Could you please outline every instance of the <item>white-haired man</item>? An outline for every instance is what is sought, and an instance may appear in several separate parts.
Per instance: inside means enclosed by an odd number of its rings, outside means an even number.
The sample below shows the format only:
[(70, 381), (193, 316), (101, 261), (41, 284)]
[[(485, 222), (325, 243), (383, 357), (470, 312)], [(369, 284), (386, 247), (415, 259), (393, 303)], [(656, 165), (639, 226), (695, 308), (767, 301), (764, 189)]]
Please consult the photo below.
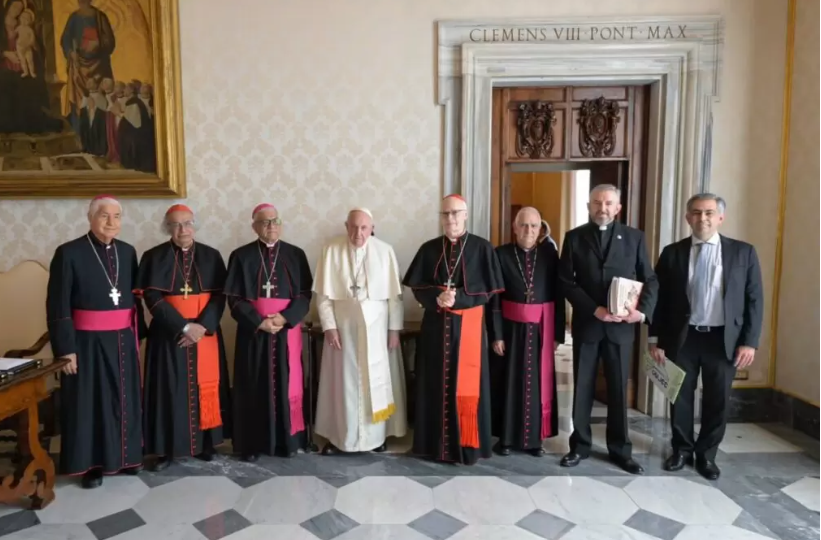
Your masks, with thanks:
[(138, 267), (136, 252), (132, 246), (115, 238), (121, 230), (122, 205), (109, 194), (93, 198), (88, 211), (89, 233), (58, 247), (51, 262), (46, 305), (50, 340), (55, 357), (69, 359), (61, 378), (61, 444), (60, 473), (70, 475), (82, 475), (82, 487), (93, 488), (102, 485), (102, 476), (123, 472), (135, 474), (141, 470), (143, 459), (142, 444), (139, 351), (139, 338), (145, 335), (142, 308), (134, 292)]
[(534, 207), (524, 207), (515, 215), (514, 226), (516, 240), (496, 249), (504, 279), (504, 292), (494, 296), (492, 300), (492, 326), (490, 332), (495, 355), (491, 359), (492, 380), (493, 430), (499, 441), (497, 451), (502, 455), (509, 455), (512, 448), (525, 451), (536, 457), (543, 456), (543, 440), (558, 435), (558, 411), (554, 359), (555, 350), (565, 337), (565, 304), (560, 292), (558, 276), (558, 253), (550, 242), (539, 243), (540, 214)]
[(224, 290), (232, 316), (237, 322), (233, 385), (234, 401), (233, 449), (246, 461), (253, 462), (262, 454), (292, 457), (305, 443), (305, 428), (303, 412), (303, 383), (301, 322), (309, 311), (313, 280), (305, 252), (300, 248), (280, 240), (282, 221), (273, 205), (264, 202), (252, 210), (252, 227), (258, 238), (233, 251), (229, 258), (226, 281)]
[[(590, 420), (595, 392), (600, 357), (607, 386), (608, 407), (606, 439), (610, 460), (630, 474), (643, 474), (643, 467), (632, 458), (632, 447), (628, 432), (626, 397), (630, 360), (637, 323), (649, 323), (655, 307), (658, 284), (648, 253), (644, 232), (615, 221), (621, 209), (621, 191), (612, 185), (604, 184), (593, 188), (590, 193), (588, 207), (590, 222), (569, 231), (564, 238), (560, 264), (560, 276), (563, 292), (573, 308), (571, 331), (573, 346), (574, 393), (573, 414), (574, 430), (570, 438), (570, 451), (561, 460), (561, 466), (573, 467), (590, 455), (592, 444)], [(607, 308), (609, 287), (614, 276), (631, 279), (644, 283), (637, 307), (624, 318), (611, 314)]]
[(402, 288), (398, 264), (394, 251), (390, 245), (372, 235), (373, 217), (369, 209), (357, 208), (349, 212), (345, 225), (348, 234), (334, 239), (324, 247), (317, 268), (314, 291), (317, 295), (319, 316), (325, 335), (317, 405), (316, 434), (329, 440), (322, 453), (371, 451), (383, 452), (386, 448), (385, 441), (387, 436), (402, 437), (407, 429), (403, 364), (401, 356), (399, 333), (403, 326)]
[(440, 216), (444, 234), (426, 242), (419, 248), (403, 280), (403, 284), (412, 289), (414, 296), (424, 309), (416, 373), (417, 389), (413, 450), (414, 454), (445, 462), (471, 464), (492, 455), (491, 429), (489, 353), (484, 309), (493, 295), (503, 291), (504, 285), (498, 260), (490, 242), (467, 232), (466, 227), (468, 209), (465, 200), (460, 195), (449, 195), (442, 200)]
[(225, 434), (224, 426), (230, 419), (228, 373), (220, 322), (225, 306), (224, 287), (226, 268), (222, 256), (216, 249), (195, 240), (194, 212), (184, 204), (174, 204), (164, 215), (162, 225), (170, 240), (152, 248), (142, 255), (137, 282), (145, 303), (152, 315), (146, 345), (143, 428), (146, 455), (155, 456), (154, 470), (163, 470), (175, 458), (193, 456), (210, 462), (214, 454), (214, 446), (221, 443)]

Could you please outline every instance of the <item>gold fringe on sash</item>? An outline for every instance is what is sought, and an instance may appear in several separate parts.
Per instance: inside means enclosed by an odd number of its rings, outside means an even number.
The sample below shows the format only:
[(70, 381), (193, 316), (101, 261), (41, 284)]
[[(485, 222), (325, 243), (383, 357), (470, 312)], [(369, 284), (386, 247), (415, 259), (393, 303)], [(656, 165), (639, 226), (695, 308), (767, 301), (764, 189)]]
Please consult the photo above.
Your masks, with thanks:
[(394, 403), (391, 403), (388, 407), (382, 410), (374, 412), (372, 418), (373, 423), (380, 423), (385, 421), (389, 419), (396, 411), (396, 407)]

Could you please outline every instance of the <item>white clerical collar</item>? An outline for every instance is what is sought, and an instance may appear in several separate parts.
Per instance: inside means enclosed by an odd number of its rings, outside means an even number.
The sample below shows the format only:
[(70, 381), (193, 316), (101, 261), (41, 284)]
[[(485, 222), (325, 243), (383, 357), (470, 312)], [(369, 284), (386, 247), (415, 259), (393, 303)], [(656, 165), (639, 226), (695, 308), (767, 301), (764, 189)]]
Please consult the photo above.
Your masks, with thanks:
[(265, 242), (262, 238), (259, 238), (259, 241), (265, 245), (268, 249), (271, 249), (276, 246), (276, 245), (279, 240), (275, 240), (273, 243), (269, 243)]
[(465, 236), (466, 236), (467, 232), (468, 231), (464, 231), (455, 238), (452, 238), (446, 234), (445, 235), (448, 240), (453, 244), (457, 243), (457, 242)]
[(706, 243), (713, 245), (719, 245), (720, 236), (718, 233), (714, 233), (712, 237), (707, 240), (701, 240), (697, 238), (693, 235), (692, 238), (692, 245), (697, 245), (701, 244)]
[(104, 242), (92, 232), (88, 232), (88, 236), (96, 242), (107, 249), (110, 249), (114, 242), (114, 241), (113, 237), (112, 240), (108, 243)]
[(517, 243), (516, 245), (525, 252), (527, 253), (537, 247), (537, 244), (535, 244), (529, 248), (526, 248), (521, 245)]

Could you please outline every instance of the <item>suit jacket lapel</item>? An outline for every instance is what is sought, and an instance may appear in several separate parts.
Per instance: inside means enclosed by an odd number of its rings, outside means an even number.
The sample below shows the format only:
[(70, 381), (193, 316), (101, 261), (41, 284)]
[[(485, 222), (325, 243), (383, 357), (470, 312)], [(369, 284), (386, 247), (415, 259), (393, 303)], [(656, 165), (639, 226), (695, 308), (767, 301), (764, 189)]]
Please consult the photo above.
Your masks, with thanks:
[(675, 270), (679, 275), (685, 284), (685, 296), (687, 300), (689, 310), (690, 300), (690, 290), (689, 286), (690, 280), (689, 272), (690, 264), (690, 258), (692, 250), (692, 237), (687, 237), (687, 238), (679, 242), (677, 251), (675, 264), (676, 266)]
[(609, 262), (614, 257), (616, 252), (620, 254), (622, 253), (623, 240), (621, 227), (623, 225), (619, 222), (614, 222), (611, 234), (609, 246), (605, 258), (605, 264)]
[(719, 236), (721, 248), (722, 268), (722, 296), (725, 296), (728, 289), (728, 281), (735, 263), (735, 256), (736, 254), (730, 241), (723, 236)]
[(599, 240), (597, 237), (598, 233), (598, 229), (593, 222), (586, 224), (586, 228), (582, 236), (589, 243), (592, 248), (594, 254), (601, 260), (603, 257)]

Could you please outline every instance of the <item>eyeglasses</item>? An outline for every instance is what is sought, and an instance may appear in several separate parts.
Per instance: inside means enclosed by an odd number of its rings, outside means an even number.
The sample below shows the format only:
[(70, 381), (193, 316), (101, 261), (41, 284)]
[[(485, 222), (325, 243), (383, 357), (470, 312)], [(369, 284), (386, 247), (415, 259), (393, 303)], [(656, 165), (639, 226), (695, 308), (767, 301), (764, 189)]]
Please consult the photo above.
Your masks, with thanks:
[(195, 225), (194, 221), (186, 221), (184, 222), (169, 222), (168, 225), (171, 229), (192, 229)]
[(272, 226), (278, 226), (282, 225), (282, 220), (278, 217), (266, 220), (258, 220), (254, 223), (265, 228)]
[(440, 212), (439, 215), (444, 218), (448, 218), (452, 217), (455, 218), (459, 213), (464, 212), (465, 212), (464, 208), (459, 210), (449, 211)]

